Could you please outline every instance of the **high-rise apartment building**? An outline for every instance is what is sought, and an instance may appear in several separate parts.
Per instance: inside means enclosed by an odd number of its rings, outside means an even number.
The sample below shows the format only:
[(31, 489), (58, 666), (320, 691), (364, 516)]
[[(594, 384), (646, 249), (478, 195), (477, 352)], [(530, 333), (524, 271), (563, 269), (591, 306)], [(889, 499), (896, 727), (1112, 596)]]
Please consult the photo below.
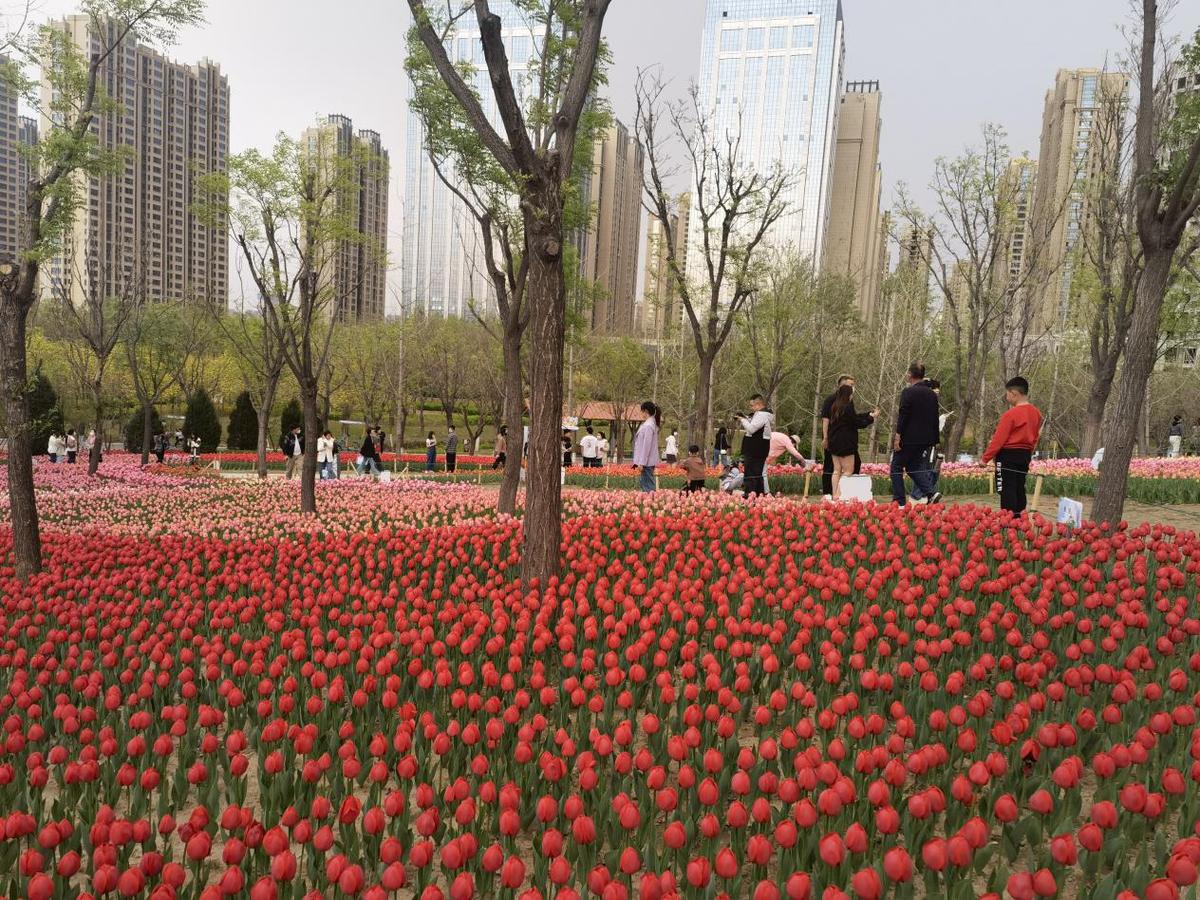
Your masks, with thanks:
[(335, 156), (339, 180), (347, 183), (336, 199), (340, 216), (345, 216), (359, 234), (355, 240), (341, 240), (327, 275), (337, 319), (343, 323), (383, 321), (386, 304), (389, 158), (377, 132), (368, 130), (355, 131), (350, 117), (335, 114), (324, 117), (303, 134), (302, 147), (306, 153), (324, 157)]
[(594, 141), (592, 174), (587, 183), (589, 202), (589, 224), (583, 239), (584, 249), (581, 255), (581, 276), (599, 288), (592, 307), (592, 329), (598, 333), (628, 335), (633, 333), (635, 326), (635, 299), (640, 231), (641, 196), (644, 155), (640, 143), (619, 120), (615, 122)]
[[(49, 266), (49, 291), (56, 282), (78, 300), (87, 291), (107, 295), (137, 288), (150, 300), (194, 300), (224, 307), (228, 301), (228, 234), (224, 224), (209, 224), (194, 209), (203, 198), (199, 180), (204, 174), (227, 171), (229, 148), (229, 85), (218, 64), (206, 59), (195, 65), (179, 64), (127, 38), (101, 67), (100, 82), (107, 96), (119, 106), (96, 116), (90, 129), (102, 149), (124, 155), (113, 173), (94, 178), (80, 177), (80, 208), (60, 254)], [(94, 34), (89, 16), (75, 14), (54, 25), (88, 57), (117, 39), (117, 25), (107, 23), (102, 34)], [(44, 107), (50, 109), (50, 85), (42, 82)]]
[[(19, 114), (18, 95), (0, 79), (0, 264), (14, 263), (23, 249), (26, 219), (25, 208), (28, 184), (32, 174), (28, 150), (37, 142), (37, 122)], [(6, 60), (0, 55), (0, 64)]]
[(1026, 157), (1019, 157), (1010, 161), (1007, 176), (1013, 186), (1008, 193), (1016, 199), (1010, 234), (1008, 236), (1008, 263), (1004, 274), (1010, 282), (1019, 281), (1024, 273), (1029, 240), (1033, 237), (1030, 233), (1030, 217), (1032, 210), (1038, 167), (1037, 161)]
[[(719, 143), (728, 134), (740, 136), (742, 163), (764, 173), (779, 163), (795, 179), (785, 197), (789, 208), (768, 234), (767, 241), (775, 247), (790, 247), (819, 265), (823, 261), (844, 63), (844, 38), (841, 0), (707, 0), (702, 42), (699, 87), (702, 107), (714, 114), (714, 137)], [(689, 242), (693, 248), (699, 245), (699, 217), (693, 217)]]
[(886, 237), (881, 232), (882, 177), (879, 156), (881, 128), (881, 97), (878, 81), (849, 82), (841, 98), (828, 230), (825, 242), (823, 271), (847, 275), (856, 282), (858, 308), (868, 322), (874, 317), (881, 284), (881, 260), (886, 250)]
[[(649, 217), (646, 236), (646, 256), (642, 303), (640, 312), (641, 332), (647, 339), (658, 341), (668, 338), (680, 324), (683, 313), (680, 305), (676, 279), (670, 272), (666, 229), (658, 218), (653, 215)], [(687, 243), (690, 195), (685, 193), (680, 196), (670, 220), (670, 232), (674, 237), (676, 259), (682, 270), (687, 270)]]
[[(467, 316), (473, 305), (482, 312), (495, 309), (495, 298), (483, 264), (484, 257), (478, 225), (462, 202), (443, 181), (428, 155), (423, 126), (411, 103), (406, 127), (401, 274), (401, 302), (405, 313), (418, 311), (437, 316)], [(510, 0), (492, 0), (490, 10), (500, 18), (514, 85), (523, 99), (529, 70), (538, 63), (538, 38), (527, 16)], [(473, 84), (490, 119), (502, 131), (485, 61), (476, 18), (470, 15), (461, 17), (446, 42), (449, 57), (458, 65), (470, 64), (474, 68)], [(459, 179), (450, 160), (441, 165), (442, 174), (455, 185)], [(410, 79), (407, 86), (411, 100), (413, 87)]]
[[(1042, 325), (1047, 328), (1066, 319), (1072, 278), (1072, 251), (1087, 223), (1088, 209), (1087, 181), (1098, 156), (1097, 126), (1103, 103), (1123, 97), (1126, 90), (1126, 76), (1097, 69), (1064, 69), (1057, 72), (1054, 86), (1046, 93), (1036, 181), (1031, 215), (1039, 234), (1047, 236), (1037, 264), (1047, 272), (1042, 286), (1043, 300), (1038, 303)], [(1119, 129), (1104, 129), (1105, 140), (1116, 141)]]

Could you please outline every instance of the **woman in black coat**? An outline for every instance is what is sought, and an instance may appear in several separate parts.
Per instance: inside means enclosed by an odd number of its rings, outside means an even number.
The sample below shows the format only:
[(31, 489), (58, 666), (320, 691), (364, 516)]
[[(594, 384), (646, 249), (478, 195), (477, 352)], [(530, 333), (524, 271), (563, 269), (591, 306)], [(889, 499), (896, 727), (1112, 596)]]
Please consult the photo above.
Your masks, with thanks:
[(842, 477), (853, 474), (855, 457), (858, 451), (859, 429), (870, 427), (879, 411), (861, 414), (856, 411), (853, 402), (853, 388), (847, 383), (838, 388), (831, 406), (828, 433), (828, 449), (833, 461), (832, 494), (835, 500), (840, 498), (840, 481)]

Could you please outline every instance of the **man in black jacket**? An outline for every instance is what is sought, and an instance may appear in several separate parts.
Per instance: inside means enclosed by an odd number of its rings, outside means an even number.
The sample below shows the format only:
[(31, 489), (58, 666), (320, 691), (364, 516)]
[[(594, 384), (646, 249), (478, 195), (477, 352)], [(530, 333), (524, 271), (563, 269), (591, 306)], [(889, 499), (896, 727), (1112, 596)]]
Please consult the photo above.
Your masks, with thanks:
[(929, 451), (939, 440), (939, 406), (938, 397), (925, 381), (925, 367), (918, 363), (910, 365), (908, 373), (909, 386), (901, 394), (894, 438), (890, 472), (895, 502), (902, 506), (906, 504), (905, 471), (913, 481), (912, 502), (921, 505), (938, 502), (942, 495), (935, 490), (929, 465)]

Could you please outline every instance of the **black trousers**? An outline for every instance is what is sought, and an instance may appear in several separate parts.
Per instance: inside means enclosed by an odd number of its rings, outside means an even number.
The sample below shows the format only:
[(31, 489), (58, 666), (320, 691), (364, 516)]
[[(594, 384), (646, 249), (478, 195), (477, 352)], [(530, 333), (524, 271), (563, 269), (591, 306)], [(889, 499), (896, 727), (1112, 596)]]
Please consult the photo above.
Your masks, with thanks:
[(452, 472), (456, 471), (456, 453), (447, 452), (445, 455), (446, 465), (446, 472)]
[(498, 453), (492, 466), (493, 470), (504, 468), (506, 463), (506, 453)]
[(690, 480), (685, 490), (686, 493), (701, 492), (705, 490), (705, 479), (699, 479), (697, 480)]
[(999, 493), (1001, 509), (1017, 514), (1023, 513), (1027, 507), (1026, 488), (1026, 481), (1031, 461), (1032, 451), (1024, 449), (1004, 448), (995, 457), (995, 476), (997, 492)]
[[(824, 453), (822, 479), (822, 495), (832, 495), (833, 456), (827, 449)], [(861, 458), (859, 453), (856, 449), (854, 456), (854, 474), (860, 474), (861, 468)]]
[(765, 494), (764, 475), (765, 459), (757, 459), (746, 457), (744, 461), (744, 471), (743, 494), (746, 497)]

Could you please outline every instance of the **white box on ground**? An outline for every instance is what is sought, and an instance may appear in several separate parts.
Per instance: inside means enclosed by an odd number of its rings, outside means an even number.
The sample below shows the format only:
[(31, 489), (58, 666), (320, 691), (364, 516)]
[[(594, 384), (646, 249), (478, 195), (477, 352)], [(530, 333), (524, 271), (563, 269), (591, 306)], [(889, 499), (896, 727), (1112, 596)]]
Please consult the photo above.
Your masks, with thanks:
[(842, 500), (866, 502), (873, 500), (872, 485), (872, 479), (865, 475), (851, 475), (840, 478), (840, 496)]

